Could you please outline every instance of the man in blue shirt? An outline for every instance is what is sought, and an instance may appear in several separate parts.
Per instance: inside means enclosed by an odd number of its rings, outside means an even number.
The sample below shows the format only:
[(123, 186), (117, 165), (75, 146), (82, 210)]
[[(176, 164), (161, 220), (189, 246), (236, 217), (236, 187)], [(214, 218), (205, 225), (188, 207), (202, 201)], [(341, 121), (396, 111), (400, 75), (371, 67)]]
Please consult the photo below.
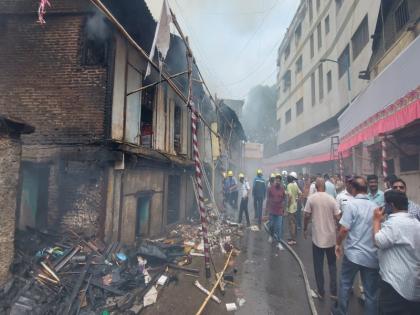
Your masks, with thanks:
[(385, 202), (384, 201), (384, 192), (378, 189), (378, 176), (376, 175), (368, 175), (367, 178), (369, 188), (369, 192), (368, 196), (369, 200), (373, 201), (379, 207), (380, 207), (384, 206)]
[(266, 184), (265, 180), (263, 176), (262, 170), (258, 169), (257, 171), (257, 175), (254, 180), (253, 183), (252, 192), (254, 203), (254, 219), (258, 220), (258, 225), (261, 225), (262, 212), (263, 202), (265, 198), (266, 194)]
[(377, 309), (379, 277), (379, 268), (377, 252), (373, 239), (373, 220), (374, 212), (377, 207), (375, 203), (369, 200), (367, 194), (367, 182), (365, 178), (356, 175), (351, 184), (351, 192), (354, 197), (347, 205), (340, 221), (340, 228), (335, 249), (337, 257), (342, 256), (342, 244), (344, 241), (344, 255), (342, 263), (338, 301), (337, 308), (333, 310), (333, 314), (338, 314), (342, 315), (347, 314), (349, 295), (357, 272), (360, 272), (364, 289), (365, 298), (364, 311), (364, 315), (377, 315)]
[(324, 174), (325, 185), (326, 189), (325, 191), (331, 196), (335, 199), (337, 196), (335, 185), (332, 183), (328, 174)]

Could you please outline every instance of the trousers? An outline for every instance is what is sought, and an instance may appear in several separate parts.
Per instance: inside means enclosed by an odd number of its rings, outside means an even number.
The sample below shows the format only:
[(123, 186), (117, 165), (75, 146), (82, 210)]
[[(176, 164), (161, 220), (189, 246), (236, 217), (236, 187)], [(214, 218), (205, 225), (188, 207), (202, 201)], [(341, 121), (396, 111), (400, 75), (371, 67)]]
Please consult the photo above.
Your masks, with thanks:
[(323, 248), (318, 247), (313, 242), (312, 246), (313, 254), (313, 261), (315, 277), (316, 282), (318, 291), (319, 294), (323, 296), (325, 294), (324, 283), (324, 256), (326, 256), (328, 265), (330, 285), (330, 293), (333, 295), (337, 295), (337, 273), (336, 262), (335, 247)]

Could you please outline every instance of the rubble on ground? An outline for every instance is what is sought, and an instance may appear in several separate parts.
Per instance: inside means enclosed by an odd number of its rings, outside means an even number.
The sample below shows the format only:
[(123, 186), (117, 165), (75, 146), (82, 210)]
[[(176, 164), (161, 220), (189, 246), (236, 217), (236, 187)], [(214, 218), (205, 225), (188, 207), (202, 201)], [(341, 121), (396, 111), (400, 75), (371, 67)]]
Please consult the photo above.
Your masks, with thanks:
[[(3, 302), (0, 308), (0, 315), (4, 312), (14, 315), (35, 314), (118, 314), (124, 313), (139, 314), (143, 308), (158, 302), (162, 288), (178, 281), (177, 273), (182, 272), (192, 279), (191, 285), (193, 289), (195, 281), (203, 290), (204, 288), (196, 279), (201, 270), (188, 267), (194, 259), (202, 259), (204, 248), (202, 238), (201, 225), (197, 223), (175, 225), (164, 238), (157, 239), (141, 239), (136, 246), (128, 247), (118, 242), (106, 244), (94, 237), (84, 237), (73, 232), (56, 234), (52, 232), (32, 229), (16, 234), (16, 254), (12, 269), (13, 277), (0, 292), (0, 298)], [(210, 215), (209, 236), (212, 253), (225, 254), (233, 249), (238, 256), (238, 242), (243, 233), (240, 226), (229, 221)], [(227, 275), (228, 283), (234, 279), (231, 275)]]

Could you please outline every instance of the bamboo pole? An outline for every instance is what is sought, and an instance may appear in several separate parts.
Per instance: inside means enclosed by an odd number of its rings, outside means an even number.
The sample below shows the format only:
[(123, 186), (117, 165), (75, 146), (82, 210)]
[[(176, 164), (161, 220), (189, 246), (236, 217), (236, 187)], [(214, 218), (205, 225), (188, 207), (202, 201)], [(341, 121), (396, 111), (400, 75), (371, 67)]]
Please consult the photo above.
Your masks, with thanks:
[(234, 250), (231, 250), (226, 261), (223, 269), (220, 273), (217, 279), (217, 280), (209, 294), (204, 301), (197, 312), (196, 315), (200, 315), (203, 312), (211, 297), (214, 293), (220, 282), (226, 270), (232, 255), (233, 251)]

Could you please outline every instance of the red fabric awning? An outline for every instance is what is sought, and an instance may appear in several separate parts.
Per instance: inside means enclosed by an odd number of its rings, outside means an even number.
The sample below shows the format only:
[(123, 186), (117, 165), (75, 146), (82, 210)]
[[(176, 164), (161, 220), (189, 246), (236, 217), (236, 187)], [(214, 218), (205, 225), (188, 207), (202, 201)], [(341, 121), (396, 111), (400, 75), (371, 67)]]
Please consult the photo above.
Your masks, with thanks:
[(339, 148), (339, 152), (345, 152), (357, 144), (389, 132), (399, 129), (420, 118), (420, 88), (418, 88), (388, 107), (380, 111), (352, 130), (349, 134), (342, 138)]

